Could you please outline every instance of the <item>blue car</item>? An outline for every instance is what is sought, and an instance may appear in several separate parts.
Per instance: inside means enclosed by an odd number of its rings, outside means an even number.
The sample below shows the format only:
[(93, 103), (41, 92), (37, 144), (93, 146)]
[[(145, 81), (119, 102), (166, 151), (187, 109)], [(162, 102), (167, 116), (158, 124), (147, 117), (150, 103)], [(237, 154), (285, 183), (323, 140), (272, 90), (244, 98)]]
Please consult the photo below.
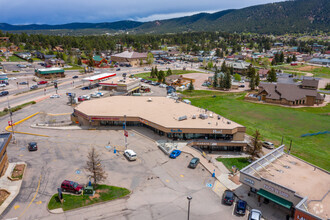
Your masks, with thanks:
[(179, 150), (173, 150), (170, 155), (170, 158), (176, 159), (174, 158), (178, 157), (181, 153), (181, 151)]
[(246, 202), (242, 200), (238, 200), (238, 202), (236, 204), (235, 213), (238, 215), (245, 215), (247, 206), (247, 203)]

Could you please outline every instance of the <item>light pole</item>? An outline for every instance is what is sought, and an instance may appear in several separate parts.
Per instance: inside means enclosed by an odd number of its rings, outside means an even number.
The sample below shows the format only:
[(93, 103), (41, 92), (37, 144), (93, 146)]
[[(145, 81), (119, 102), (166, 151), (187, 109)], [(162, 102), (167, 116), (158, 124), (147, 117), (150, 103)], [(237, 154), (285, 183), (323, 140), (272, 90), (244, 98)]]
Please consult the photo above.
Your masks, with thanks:
[(9, 99), (7, 95), (8, 109), (10, 117), (10, 122), (12, 130), (13, 136), (13, 143), (16, 143), (14, 129), (14, 127), (12, 119), (12, 113), (11, 108), (9, 104)]
[(124, 125), (124, 129), (125, 143), (125, 148), (127, 151), (127, 138), (128, 134), (126, 130), (126, 115), (124, 115), (124, 121), (125, 119)]
[(188, 202), (188, 220), (189, 220), (190, 214), (190, 202), (192, 199), (192, 197), (191, 196), (187, 196)]

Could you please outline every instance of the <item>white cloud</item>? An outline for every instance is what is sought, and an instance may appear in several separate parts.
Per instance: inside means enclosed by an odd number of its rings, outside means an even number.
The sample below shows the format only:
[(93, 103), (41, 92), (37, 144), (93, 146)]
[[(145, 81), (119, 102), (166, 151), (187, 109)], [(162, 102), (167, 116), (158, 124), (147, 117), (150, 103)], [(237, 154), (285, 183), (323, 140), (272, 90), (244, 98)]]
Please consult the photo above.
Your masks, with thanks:
[(166, 14), (153, 14), (145, 17), (133, 19), (135, 20), (143, 22), (158, 20), (161, 20), (174, 18), (186, 16), (190, 16), (196, 14), (204, 12), (209, 13), (213, 13), (222, 10), (213, 10), (209, 11), (203, 11), (185, 12), (170, 13)]

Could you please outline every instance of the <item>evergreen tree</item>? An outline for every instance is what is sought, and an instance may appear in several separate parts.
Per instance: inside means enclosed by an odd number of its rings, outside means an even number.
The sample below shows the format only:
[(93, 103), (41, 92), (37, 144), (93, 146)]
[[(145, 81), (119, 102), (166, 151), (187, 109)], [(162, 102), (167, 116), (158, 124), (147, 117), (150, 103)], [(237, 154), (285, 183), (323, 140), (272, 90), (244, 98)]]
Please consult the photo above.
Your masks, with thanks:
[(281, 52), (279, 60), (280, 60), (280, 63), (284, 63), (284, 54), (285, 53)]
[(191, 79), (188, 89), (190, 91), (194, 90), (194, 88), (193, 81)]
[(292, 61), (295, 61), (293, 62), (297, 61), (296, 55), (294, 54), (292, 58)]
[(167, 76), (173, 75), (172, 74), (172, 72), (170, 68), (169, 68), (167, 72)]
[(231, 87), (231, 75), (229, 70), (227, 70), (226, 74), (225, 72), (224, 81), (224, 88), (226, 89), (230, 89)]
[(221, 57), (221, 52), (219, 48), (217, 48), (216, 51), (215, 55), (218, 57)]
[(275, 60), (276, 64), (279, 63), (280, 63), (280, 57), (278, 53), (276, 53), (275, 56)]
[(221, 72), (225, 73), (227, 70), (226, 62), (224, 60), (221, 66)]
[(260, 83), (260, 77), (258, 73), (257, 72), (255, 79), (255, 87), (258, 87)]
[(218, 73), (216, 72), (214, 73), (213, 82), (213, 88), (219, 87), (218, 86)]
[(219, 85), (220, 89), (224, 89), (225, 85), (224, 84), (224, 79), (223, 75), (220, 76)]
[(157, 65), (154, 69), (154, 76), (157, 77), (158, 77), (158, 72)]
[(268, 72), (267, 79), (267, 81), (272, 82), (277, 82), (277, 78), (275, 69), (274, 68), (270, 68), (272, 69)]
[(277, 64), (275, 58), (273, 58), (271, 64), (273, 66)]
[(256, 85), (255, 80), (255, 74), (253, 75), (251, 75), (250, 80), (249, 86), (251, 90), (254, 90), (255, 88), (255, 83)]
[(155, 77), (154, 68), (154, 67), (151, 68), (150, 77), (153, 78)]
[(163, 82), (164, 77), (165, 79), (165, 74), (163, 70), (160, 70), (157, 75), (158, 82)]

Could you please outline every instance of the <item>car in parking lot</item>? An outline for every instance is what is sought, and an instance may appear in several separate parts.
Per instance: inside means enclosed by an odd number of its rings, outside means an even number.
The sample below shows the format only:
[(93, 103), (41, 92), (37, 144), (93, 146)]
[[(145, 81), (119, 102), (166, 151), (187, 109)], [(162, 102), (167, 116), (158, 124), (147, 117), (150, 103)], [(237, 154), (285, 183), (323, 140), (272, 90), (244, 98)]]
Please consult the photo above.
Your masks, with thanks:
[(196, 157), (192, 158), (188, 166), (190, 168), (191, 168), (195, 169), (199, 163), (200, 161), (200, 159)]
[(245, 85), (239, 85), (240, 88), (245, 88)]
[(80, 101), (85, 101), (85, 99), (83, 97), (80, 96), (78, 97), (78, 101), (82, 102)]
[(169, 157), (174, 159), (180, 155), (181, 153), (181, 151), (179, 150), (173, 150), (170, 155)]
[(103, 96), (105, 94), (103, 93), (99, 91), (95, 93), (101, 96)]
[(262, 145), (267, 148), (270, 149), (274, 149), (274, 144), (270, 142), (265, 141), (261, 143), (263, 144)]
[(82, 95), (81, 97), (85, 100), (90, 100), (90, 96), (88, 95)]
[(39, 87), (36, 85), (32, 85), (30, 88), (31, 90), (36, 89)]
[(60, 95), (56, 94), (54, 94), (49, 97), (51, 98), (60, 98)]
[(256, 209), (252, 209), (250, 213), (249, 214), (248, 220), (261, 220), (262, 215), (261, 211), (260, 211)]
[(28, 150), (31, 151), (37, 151), (38, 147), (37, 148), (37, 143), (35, 142), (31, 142), (29, 143), (28, 144)]
[(1, 93), (0, 91), (0, 96), (5, 96), (9, 94), (9, 92), (7, 91), (2, 91)]
[(225, 191), (224, 191), (222, 200), (223, 204), (232, 205), (234, 201), (234, 193), (232, 191), (228, 190), (227, 190)]
[(136, 154), (133, 150), (128, 149), (124, 151), (124, 155), (126, 156), (128, 160), (133, 161), (137, 159), (137, 155)]
[(21, 85), (27, 85), (28, 83), (24, 81), (19, 83)]
[(74, 79), (79, 78), (76, 74), (75, 76), (71, 77)]
[(236, 204), (235, 211), (235, 212), (237, 215), (241, 215), (244, 216), (246, 212), (247, 205), (246, 201), (242, 200), (238, 200)]
[(36, 84), (40, 85), (47, 84), (49, 82), (47, 81), (40, 81)]
[(7, 85), (3, 83), (1, 85), (0, 83), (0, 87), (6, 87)]
[(90, 93), (90, 97), (95, 98), (100, 98), (100, 94), (96, 93), (92, 93), (91, 95)]
[(83, 186), (73, 181), (65, 180), (64, 180), (61, 185), (61, 188), (63, 192), (71, 192), (77, 194), (83, 193), (82, 192), (84, 188)]
[(18, 67), (23, 68), (27, 68), (27, 65), (21, 64), (17, 64)]
[(120, 71), (122, 69), (118, 68), (117, 67), (116, 71)]

